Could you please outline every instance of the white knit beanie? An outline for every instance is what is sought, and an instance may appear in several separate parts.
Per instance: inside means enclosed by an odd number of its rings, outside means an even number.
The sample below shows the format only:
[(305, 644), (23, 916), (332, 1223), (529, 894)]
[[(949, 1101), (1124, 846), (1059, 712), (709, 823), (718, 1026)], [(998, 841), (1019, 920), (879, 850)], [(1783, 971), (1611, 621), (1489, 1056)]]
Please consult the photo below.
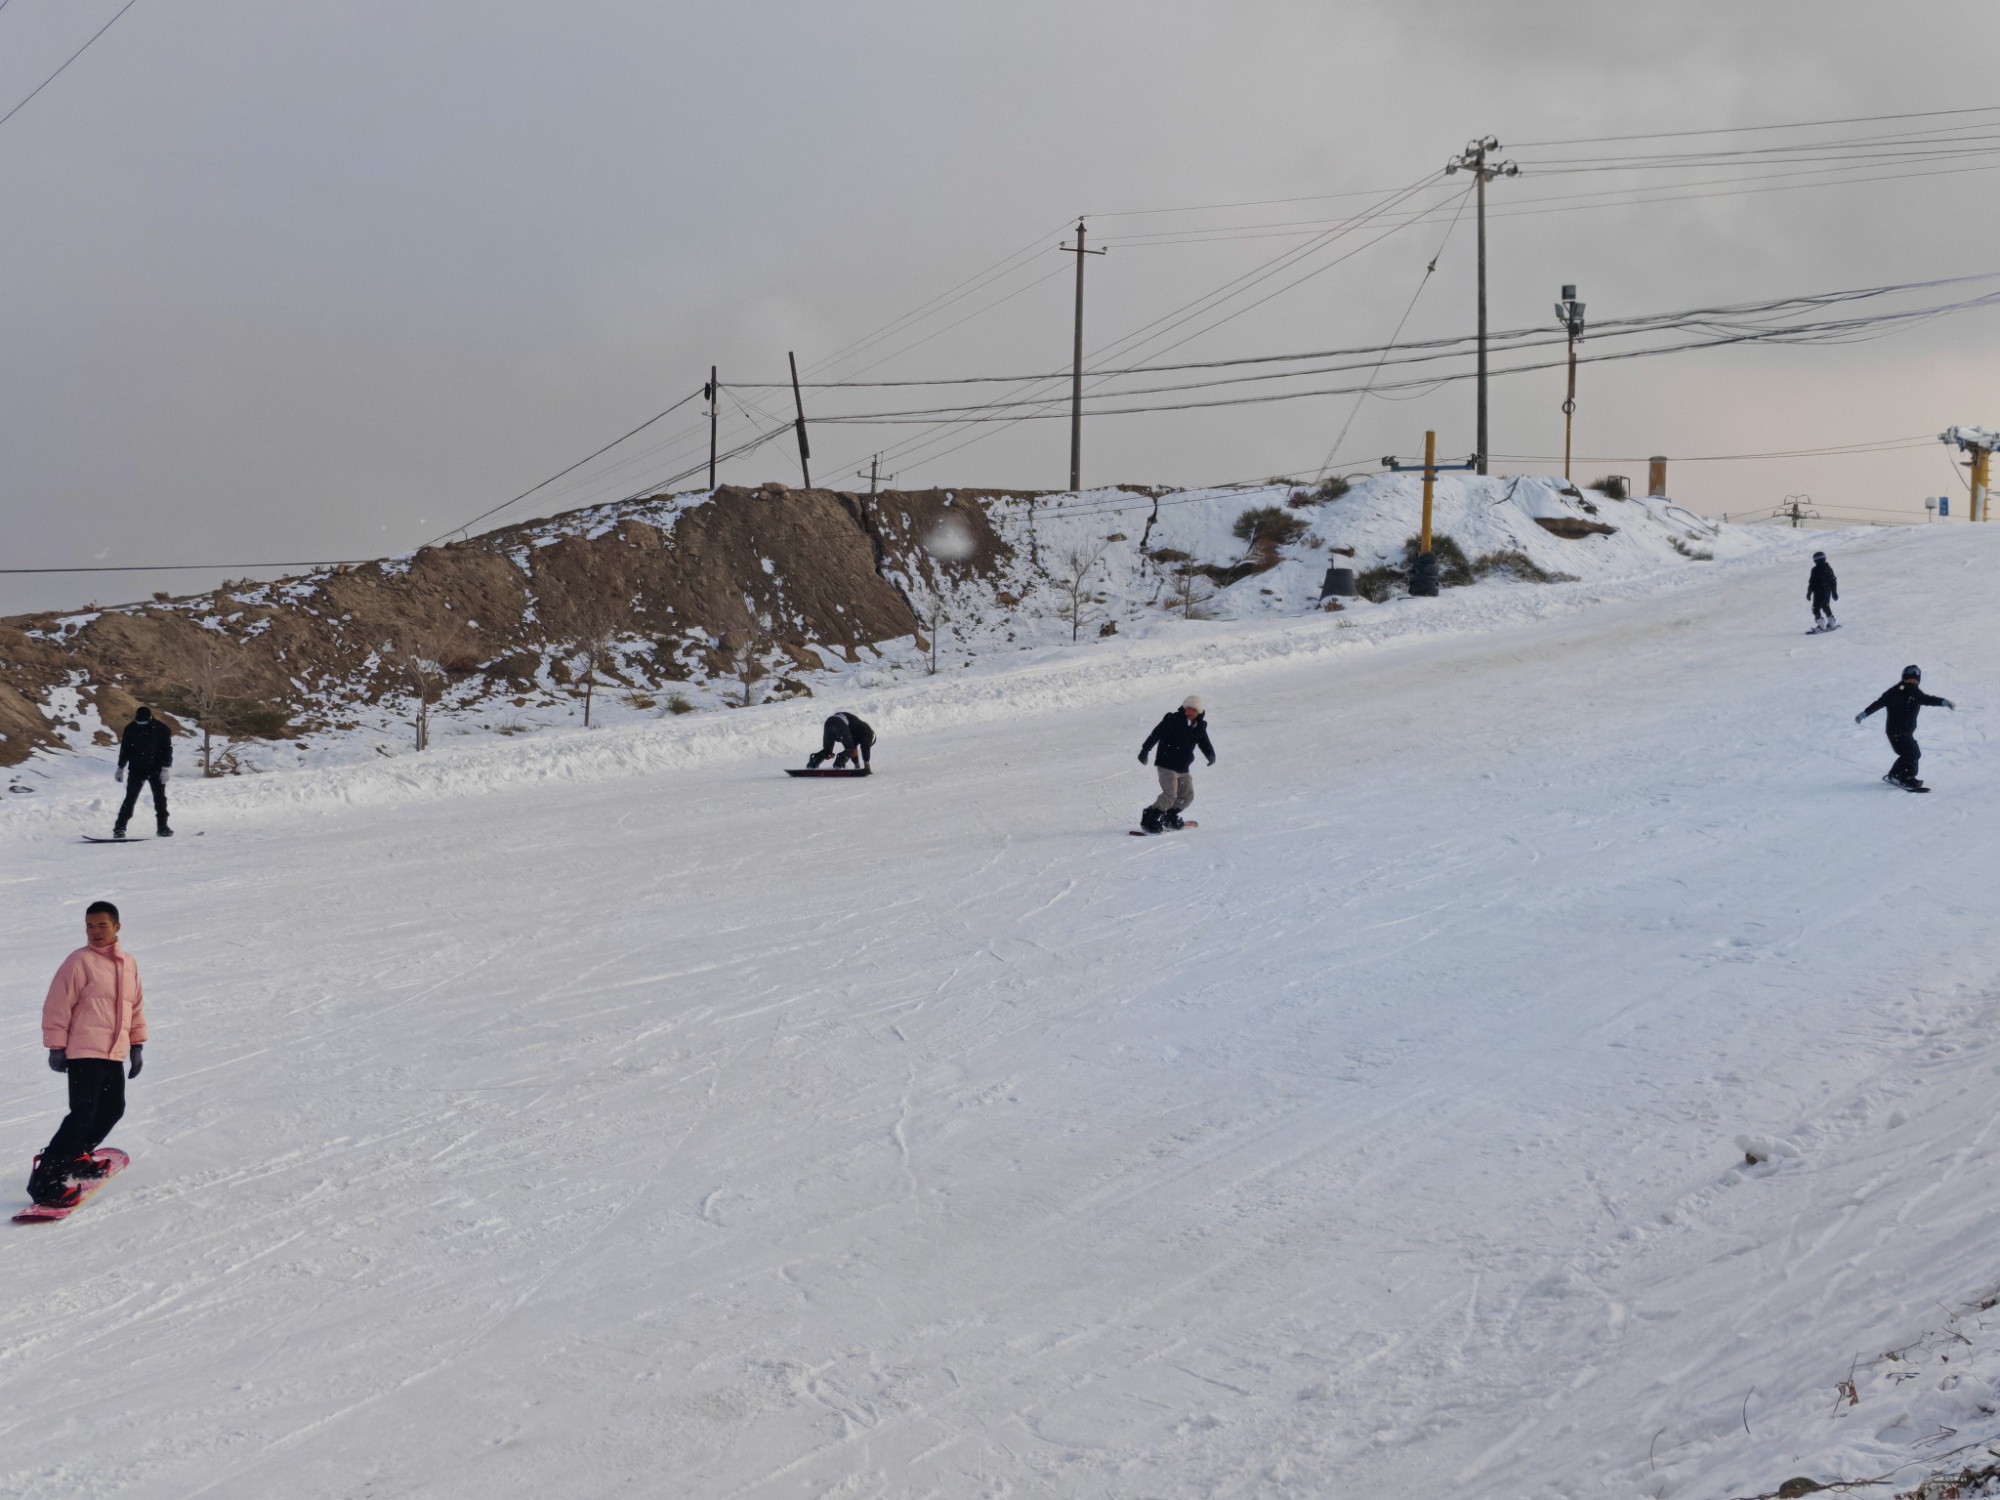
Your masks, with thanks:
[(1185, 710), (1190, 709), (1199, 714), (1204, 711), (1203, 703), (1200, 697), (1195, 695), (1191, 695), (1186, 698), (1181, 706)]

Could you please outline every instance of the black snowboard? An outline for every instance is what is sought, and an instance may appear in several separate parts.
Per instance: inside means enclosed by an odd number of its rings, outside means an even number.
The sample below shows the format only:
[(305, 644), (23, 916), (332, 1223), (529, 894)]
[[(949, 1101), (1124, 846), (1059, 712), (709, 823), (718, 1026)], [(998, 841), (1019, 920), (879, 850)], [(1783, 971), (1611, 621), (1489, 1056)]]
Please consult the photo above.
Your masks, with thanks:
[[(133, 843), (152, 840), (156, 835), (137, 834), (120, 838), (85, 835), (81, 836), (83, 842), (94, 844)], [(184, 837), (199, 837), (203, 834), (199, 831), (192, 833), (179, 833), (173, 836)]]
[(810, 778), (841, 778), (864, 777), (872, 774), (868, 768), (848, 769), (811, 768), (809, 769), (787, 769), (787, 776)]
[[(1131, 836), (1142, 837), (1152, 836), (1148, 831), (1141, 829), (1129, 830)], [(1183, 820), (1182, 829), (1194, 829), (1200, 826), (1198, 822), (1191, 820)], [(1164, 834), (1180, 831), (1175, 829), (1163, 827), (1156, 832)]]

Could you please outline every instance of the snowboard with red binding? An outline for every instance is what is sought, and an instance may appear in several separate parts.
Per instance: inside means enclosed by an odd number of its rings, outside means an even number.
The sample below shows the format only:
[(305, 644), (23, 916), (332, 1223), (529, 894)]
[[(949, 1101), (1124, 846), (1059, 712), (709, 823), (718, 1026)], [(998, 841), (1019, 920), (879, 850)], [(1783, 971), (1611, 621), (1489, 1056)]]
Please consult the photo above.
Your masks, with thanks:
[(65, 1207), (48, 1207), (33, 1205), (13, 1216), (12, 1222), (19, 1224), (59, 1221), (74, 1213), (113, 1177), (130, 1164), (130, 1157), (118, 1148), (103, 1148), (92, 1153), (92, 1158), (105, 1164), (105, 1173), (101, 1178), (80, 1180), (81, 1194), (75, 1203)]

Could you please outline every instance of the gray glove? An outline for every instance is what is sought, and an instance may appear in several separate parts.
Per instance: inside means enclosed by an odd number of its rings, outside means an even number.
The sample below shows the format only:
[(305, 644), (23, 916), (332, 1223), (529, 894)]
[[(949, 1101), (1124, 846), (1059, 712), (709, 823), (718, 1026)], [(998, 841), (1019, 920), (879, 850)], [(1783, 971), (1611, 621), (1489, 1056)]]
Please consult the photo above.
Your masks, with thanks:
[(1955, 703), (1949, 699), (1945, 699), (1944, 704), (1947, 708), (1955, 711)]
[(132, 1043), (129, 1050), (129, 1057), (128, 1078), (136, 1079), (139, 1075), (143, 1066), (143, 1043)]
[(122, 782), (124, 778), (125, 768), (121, 765), (114, 771), (114, 780), (118, 782)]
[(166, 783), (170, 776), (170, 768), (162, 767), (157, 773), (162, 786)]
[(1856, 714), (1854, 722), (1859, 725), (1865, 720), (1866, 716), (1865, 712)]
[(60, 1073), (65, 1073), (67, 1069), (67, 1061), (65, 1049), (50, 1049), (48, 1055), (48, 1063), (51, 1070)]

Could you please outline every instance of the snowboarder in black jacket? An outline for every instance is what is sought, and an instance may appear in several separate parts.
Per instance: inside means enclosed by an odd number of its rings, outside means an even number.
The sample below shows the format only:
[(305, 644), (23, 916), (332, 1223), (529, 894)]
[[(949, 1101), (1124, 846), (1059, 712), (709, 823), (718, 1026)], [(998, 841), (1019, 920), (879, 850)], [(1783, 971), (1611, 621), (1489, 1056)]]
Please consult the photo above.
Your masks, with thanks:
[(1922, 706), (1942, 706), (1955, 710), (1955, 704), (1949, 699), (1926, 694), (1920, 689), (1921, 671), (1917, 665), (1904, 667), (1900, 682), (1882, 694), (1855, 718), (1857, 725), (1878, 710), (1885, 710), (1887, 738), (1899, 756), (1883, 781), (1917, 792), (1930, 790), (1917, 778), (1921, 750), (1913, 735)]
[(1813, 566), (1809, 575), (1807, 596), (1812, 605), (1816, 629), (1832, 629), (1836, 624), (1830, 602), (1838, 598), (1837, 578), (1827, 561), (1825, 552), (1815, 552)]
[(115, 779), (126, 781), (126, 790), (114, 827), (113, 838), (124, 838), (141, 788), (150, 785), (156, 814), (157, 834), (161, 837), (173, 836), (169, 825), (165, 785), (173, 759), (171, 733), (166, 725), (154, 719), (150, 707), (141, 706), (122, 733)]
[(1158, 746), (1153, 760), (1161, 788), (1160, 795), (1142, 811), (1141, 826), (1146, 834), (1184, 828), (1182, 813), (1195, 797), (1190, 767), (1198, 748), (1211, 768), (1217, 757), (1208, 737), (1202, 701), (1198, 696), (1189, 696), (1178, 710), (1167, 713), (1145, 740), (1137, 757), (1143, 765)]
[(865, 769), (869, 767), (870, 755), (877, 736), (871, 726), (854, 714), (842, 710), (824, 720), (822, 749), (808, 757), (808, 769), (816, 769), (830, 756), (834, 757), (833, 766), (836, 770), (845, 768), (852, 759)]

